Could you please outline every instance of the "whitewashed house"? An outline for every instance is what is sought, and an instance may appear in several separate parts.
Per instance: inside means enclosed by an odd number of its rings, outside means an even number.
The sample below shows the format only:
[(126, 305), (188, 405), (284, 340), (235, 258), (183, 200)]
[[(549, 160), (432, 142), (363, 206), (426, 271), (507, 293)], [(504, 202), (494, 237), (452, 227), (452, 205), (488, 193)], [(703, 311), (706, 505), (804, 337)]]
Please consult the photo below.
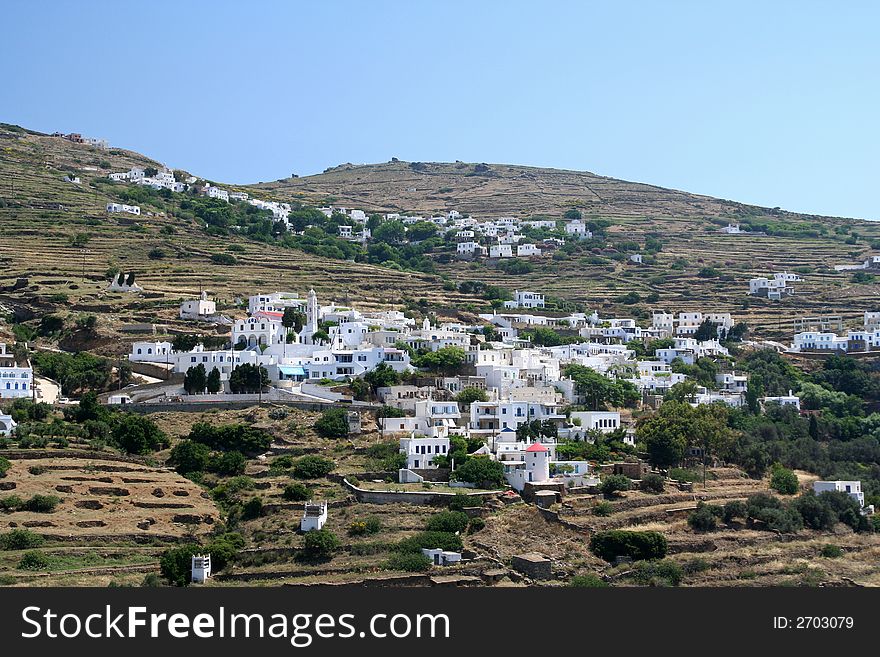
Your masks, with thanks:
[(210, 577), (212, 572), (211, 567), (211, 558), (210, 554), (204, 555), (199, 554), (191, 556), (191, 581), (194, 583), (203, 583)]
[(514, 299), (503, 303), (505, 308), (545, 308), (545, 295), (533, 292), (516, 290), (514, 294)]
[(128, 356), (129, 360), (135, 362), (143, 362), (162, 363), (171, 362), (172, 347), (172, 343), (167, 341), (139, 341), (132, 344), (131, 351)]
[(435, 460), (437, 456), (445, 456), (449, 453), (449, 437), (408, 437), (400, 439), (400, 451), (407, 457), (406, 468), (411, 470), (428, 469), (435, 469), (439, 467)]
[(315, 502), (313, 501), (307, 501), (304, 506), (304, 510), (300, 525), (300, 531), (305, 532), (322, 529), (328, 517), (328, 506), (326, 501)]
[(788, 395), (776, 396), (768, 396), (764, 397), (759, 400), (763, 405), (772, 404), (777, 404), (781, 406), (792, 406), (799, 410), (800, 410), (800, 398), (793, 394), (791, 390), (789, 390)]
[(139, 206), (130, 205), (119, 203), (108, 203), (105, 210), (109, 213), (127, 213), (137, 215), (141, 215), (141, 210)]
[(11, 415), (0, 413), (0, 436), (8, 436), (12, 434), (17, 424), (11, 416)]
[(490, 246), (489, 253), (489, 258), (506, 258), (513, 257), (512, 245), (508, 244), (498, 244)]
[(586, 224), (581, 220), (575, 220), (566, 222), (565, 229), (566, 234), (577, 239), (589, 239), (593, 237), (592, 232), (588, 230)]
[(17, 362), (13, 353), (8, 351), (6, 343), (0, 343), (0, 399), (28, 398), (34, 395), (33, 369), (28, 362), (22, 363)]
[(207, 318), (216, 314), (216, 304), (213, 300), (209, 300), (207, 296), (207, 292), (203, 291), (198, 299), (183, 301), (179, 309), (179, 315), (181, 319), (202, 320)]
[(536, 245), (532, 243), (527, 243), (523, 244), (517, 244), (517, 257), (523, 257), (540, 256), (542, 252), (540, 248)]
[(843, 492), (849, 495), (859, 503), (860, 507), (865, 507), (865, 500), (860, 481), (849, 481), (838, 480), (834, 481), (817, 481), (813, 482), (813, 489), (816, 494), (827, 491)]

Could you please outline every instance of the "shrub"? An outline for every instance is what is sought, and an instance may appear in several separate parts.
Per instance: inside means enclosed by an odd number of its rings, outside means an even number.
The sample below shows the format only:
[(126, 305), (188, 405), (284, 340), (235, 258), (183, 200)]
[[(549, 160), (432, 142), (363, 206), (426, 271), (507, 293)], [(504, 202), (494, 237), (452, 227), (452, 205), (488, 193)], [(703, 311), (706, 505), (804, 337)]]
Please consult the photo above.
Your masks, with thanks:
[(174, 586), (187, 586), (191, 580), (191, 556), (200, 552), (202, 550), (196, 545), (185, 545), (175, 548), (169, 549), (163, 552), (160, 557), (160, 570), (162, 575), (168, 583)]
[(43, 544), (44, 540), (41, 535), (25, 529), (14, 529), (0, 537), (0, 549), (7, 550), (19, 550), (39, 547)]
[(283, 492), (282, 497), (288, 501), (306, 501), (310, 499), (312, 495), (312, 490), (304, 484), (297, 482), (285, 486)]
[(811, 529), (818, 530), (831, 530), (839, 518), (829, 504), (822, 500), (811, 491), (809, 491), (792, 501), (792, 506), (800, 515), (805, 526)]
[(641, 491), (657, 494), (663, 493), (665, 488), (664, 478), (660, 475), (655, 473), (650, 473), (645, 475), (644, 475), (640, 481), (639, 487)]
[(18, 564), (18, 568), (24, 570), (29, 570), (40, 571), (48, 569), (50, 562), (46, 556), (39, 552), (33, 551), (24, 554)]
[(723, 508), (716, 505), (705, 504), (704, 502), (699, 502), (695, 511), (688, 515), (688, 523), (690, 527), (696, 531), (704, 532), (713, 531), (717, 528), (717, 519), (723, 516)]
[(6, 473), (10, 469), (11, 465), (10, 461), (7, 458), (0, 456), (0, 478), (5, 477)]
[(793, 471), (780, 466), (774, 467), (771, 477), (770, 487), (781, 494), (792, 495), (798, 492), (799, 484), (797, 477)]
[(7, 511), (11, 511), (18, 510), (22, 506), (24, 502), (19, 496), (15, 495), (11, 495), (0, 499), (0, 509)]
[(468, 527), (468, 533), (471, 534), (476, 533), (480, 531), (485, 528), (486, 523), (481, 517), (472, 518)]
[(460, 551), (463, 546), (461, 539), (458, 535), (446, 532), (426, 531), (402, 540), (394, 546), (395, 551), (404, 552), (415, 552), (419, 554), (422, 548), (433, 549), (439, 548), (443, 550), (454, 551)]
[(242, 518), (246, 520), (255, 519), (261, 515), (263, 507), (263, 503), (261, 497), (254, 497), (247, 501), (242, 508)]
[(684, 573), (682, 567), (673, 560), (659, 560), (643, 561), (634, 565), (632, 571), (627, 577), (640, 585), (651, 586), (678, 586), (681, 582)]
[(301, 479), (315, 479), (324, 477), (332, 471), (335, 467), (335, 462), (317, 455), (308, 455), (302, 457), (294, 462), (290, 473), (296, 478)]
[(369, 518), (352, 522), (349, 526), (348, 533), (351, 536), (358, 536), (375, 534), (382, 530), (381, 520), (375, 517), (369, 517)]
[(600, 501), (593, 506), (593, 513), (598, 516), (603, 517), (610, 516), (613, 512), (613, 506), (610, 502), (604, 501)]
[(51, 495), (35, 495), (21, 505), (21, 510), (39, 513), (48, 513), (52, 512), (60, 501), (59, 497)]
[(339, 539), (333, 533), (326, 529), (320, 529), (307, 532), (304, 538), (304, 554), (308, 559), (317, 560), (325, 560), (330, 559), (339, 548), (341, 544)]
[(344, 438), (348, 436), (349, 429), (347, 411), (343, 408), (334, 407), (324, 411), (319, 419), (315, 422), (314, 427), (315, 431), (321, 436), (327, 438)]
[(398, 552), (390, 556), (383, 564), (383, 568), (387, 570), (410, 572), (423, 572), (429, 569), (432, 565), (432, 560), (420, 552)]
[(646, 531), (610, 530), (595, 533), (590, 540), (590, 549), (598, 556), (610, 562), (619, 556), (626, 556), (636, 560), (665, 558), (667, 550), (667, 540), (660, 532)]
[(839, 546), (831, 544), (826, 544), (820, 551), (821, 556), (827, 558), (840, 558), (843, 554), (843, 550)]
[(609, 497), (614, 496), (619, 492), (631, 490), (632, 485), (632, 481), (624, 475), (620, 474), (613, 474), (605, 477), (599, 486), (599, 491), (604, 495)]
[(451, 474), (451, 478), (457, 481), (462, 481), (472, 483), (476, 485), (483, 486), (498, 487), (504, 484), (505, 480), (504, 473), (504, 467), (500, 462), (484, 457), (479, 456), (469, 458)]
[(723, 506), (722, 517), (724, 522), (728, 524), (735, 518), (741, 518), (745, 519), (748, 515), (748, 511), (746, 503), (741, 501), (732, 501), (727, 503)]
[(467, 514), (461, 511), (442, 511), (430, 517), (427, 522), (426, 527), (427, 531), (449, 532), (454, 533), (463, 531), (467, 528), (469, 521)]
[(121, 449), (130, 454), (148, 454), (157, 450), (168, 444), (167, 437), (152, 420), (144, 416), (127, 413), (122, 415), (121, 419), (117, 422), (112, 431), (113, 442)]
[(607, 587), (608, 583), (603, 580), (598, 576), (591, 573), (592, 574), (574, 576), (569, 583), (569, 587), (586, 588), (598, 588)]

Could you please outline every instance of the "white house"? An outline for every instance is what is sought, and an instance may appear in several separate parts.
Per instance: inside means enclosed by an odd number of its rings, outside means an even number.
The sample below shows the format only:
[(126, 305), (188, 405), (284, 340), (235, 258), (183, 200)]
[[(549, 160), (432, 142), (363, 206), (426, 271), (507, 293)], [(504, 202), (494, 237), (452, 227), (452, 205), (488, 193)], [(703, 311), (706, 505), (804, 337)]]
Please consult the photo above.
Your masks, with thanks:
[(762, 404), (777, 404), (781, 406), (793, 406), (798, 410), (800, 410), (800, 398), (794, 395), (790, 389), (788, 395), (778, 396), (770, 396), (764, 397), (759, 400)]
[(230, 192), (228, 196), (230, 200), (247, 201), (249, 197), (248, 193), (242, 192)]
[(459, 552), (449, 551), (445, 551), (439, 548), (432, 549), (428, 548), (422, 548), (421, 553), (430, 559), (433, 565), (438, 566), (447, 566), (461, 561), (463, 555)]
[(720, 229), (719, 232), (727, 234), (739, 234), (743, 232), (740, 228), (739, 224), (728, 224), (727, 226)]
[(210, 554), (204, 555), (199, 554), (197, 555), (192, 555), (191, 564), (191, 581), (194, 583), (204, 583), (211, 575), (211, 559)]
[(521, 257), (540, 256), (542, 252), (540, 248), (536, 245), (532, 243), (527, 243), (523, 244), (517, 244), (517, 256)]
[(210, 198), (214, 198), (229, 202), (229, 195), (228, 191), (218, 188), (218, 187), (209, 185), (204, 188), (204, 194)]
[(216, 303), (207, 298), (207, 292), (203, 291), (198, 299), (193, 300), (189, 300), (182, 302), (179, 310), (179, 315), (181, 319), (192, 319), (196, 320), (203, 319), (216, 314)]
[(585, 431), (592, 430), (597, 430), (603, 433), (610, 433), (620, 428), (621, 424), (620, 413), (611, 411), (589, 411), (585, 412), (571, 412), (571, 420), (580, 419), (580, 428)]
[(513, 257), (512, 245), (508, 244), (498, 244), (490, 246), (489, 257), (492, 258), (506, 258)]
[(162, 363), (171, 362), (172, 347), (172, 343), (167, 341), (137, 341), (132, 344), (131, 351), (127, 358), (131, 361), (138, 362), (143, 362)]
[(328, 517), (328, 507), (326, 501), (317, 502), (309, 501), (304, 504), (304, 510), (300, 525), (300, 531), (305, 532), (322, 529)]
[(855, 499), (861, 507), (865, 507), (865, 500), (860, 481), (846, 481), (839, 480), (835, 481), (815, 481), (813, 484), (813, 489), (817, 494), (827, 491), (834, 491), (846, 493)]
[(29, 363), (22, 364), (17, 362), (13, 353), (9, 352), (5, 343), (0, 343), (0, 399), (9, 399), (33, 397), (33, 371)]
[(588, 239), (592, 238), (592, 232), (588, 230), (586, 224), (581, 220), (573, 220), (565, 223), (565, 233), (578, 239)]
[(466, 241), (457, 243), (456, 252), (457, 254), (463, 256), (486, 255), (486, 247), (482, 246), (477, 241)]
[(400, 450), (407, 458), (406, 468), (411, 470), (424, 469), (435, 469), (439, 467), (434, 460), (438, 456), (446, 456), (450, 445), (448, 436), (442, 437), (409, 437), (400, 439)]
[(128, 205), (119, 203), (108, 203), (105, 210), (110, 213), (127, 213), (136, 215), (140, 215), (141, 211), (139, 206)]
[(514, 294), (514, 299), (503, 303), (505, 308), (545, 308), (545, 295), (533, 292), (516, 290)]

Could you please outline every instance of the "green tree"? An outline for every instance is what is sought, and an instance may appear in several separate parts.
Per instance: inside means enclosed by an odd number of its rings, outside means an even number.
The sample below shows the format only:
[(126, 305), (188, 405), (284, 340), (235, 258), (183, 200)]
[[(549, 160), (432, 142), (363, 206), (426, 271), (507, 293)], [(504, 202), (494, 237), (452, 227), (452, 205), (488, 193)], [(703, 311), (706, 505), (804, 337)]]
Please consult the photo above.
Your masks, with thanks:
[(304, 555), (311, 560), (321, 561), (330, 559), (334, 555), (341, 545), (340, 540), (330, 531), (326, 529), (308, 531), (304, 536), (303, 549)]
[(334, 407), (325, 410), (315, 423), (314, 428), (319, 435), (326, 438), (347, 438), (349, 429), (347, 410), (339, 407)]
[(488, 400), (488, 396), (485, 390), (473, 386), (469, 386), (462, 389), (458, 394), (455, 399), (461, 405), (469, 407), (472, 402), (484, 402)]
[(310, 499), (312, 495), (312, 490), (304, 484), (299, 482), (295, 482), (285, 486), (282, 495), (285, 500), (290, 501), (306, 501)]
[(452, 346), (443, 347), (435, 351), (431, 351), (414, 359), (412, 364), (418, 367), (438, 372), (453, 373), (459, 370), (466, 363), (466, 354), (463, 348)]
[(206, 471), (211, 453), (210, 448), (206, 445), (190, 440), (182, 440), (175, 445), (170, 454), (167, 463), (173, 467), (179, 473), (183, 474)]
[(246, 393), (256, 393), (266, 389), (269, 385), (269, 379), (267, 370), (262, 366), (247, 364), (242, 364), (234, 368), (230, 375), (229, 383), (230, 391), (235, 394)]
[(373, 369), (365, 373), (363, 378), (369, 385), (374, 394), (380, 388), (396, 385), (400, 380), (400, 375), (391, 366), (384, 362), (382, 362)]
[(167, 437), (150, 418), (125, 412), (113, 428), (111, 433), (114, 444), (127, 453), (143, 455), (159, 450), (168, 444)]
[(456, 533), (464, 531), (467, 527), (469, 523), (469, 518), (465, 512), (448, 510), (442, 511), (431, 516), (428, 520), (426, 526), (426, 530)]
[(208, 375), (206, 379), (206, 389), (209, 394), (216, 394), (222, 390), (221, 373), (215, 366)]
[(666, 537), (659, 532), (649, 531), (609, 530), (594, 533), (590, 541), (590, 550), (603, 559), (612, 563), (617, 556), (626, 556), (634, 560), (655, 559), (661, 559), (666, 556), (668, 547)]
[(798, 492), (799, 488), (799, 482), (796, 475), (793, 471), (778, 465), (772, 466), (772, 472), (771, 476), (770, 487), (781, 494), (788, 495), (792, 495)]
[(479, 456), (468, 458), (465, 462), (452, 472), (451, 476), (454, 480), (467, 482), (475, 484), (479, 486), (500, 487), (505, 481), (503, 465), (499, 462), (490, 459), (486, 457)]
[(185, 374), (184, 381), (184, 389), (189, 394), (202, 394), (205, 390), (207, 383), (207, 375), (205, 365), (200, 363), (198, 365), (188, 368)]
[(621, 474), (613, 474), (605, 477), (599, 485), (599, 492), (608, 497), (614, 497), (618, 492), (625, 491), (632, 489), (632, 481), (627, 477)]
[(168, 583), (174, 586), (187, 586), (191, 580), (191, 559), (193, 555), (200, 552), (200, 548), (196, 545), (185, 545), (183, 546), (169, 549), (163, 552), (160, 557), (160, 570), (162, 575)]
[(315, 479), (324, 477), (331, 472), (336, 467), (333, 461), (317, 455), (307, 455), (300, 458), (293, 463), (291, 470), (291, 475), (298, 479)]

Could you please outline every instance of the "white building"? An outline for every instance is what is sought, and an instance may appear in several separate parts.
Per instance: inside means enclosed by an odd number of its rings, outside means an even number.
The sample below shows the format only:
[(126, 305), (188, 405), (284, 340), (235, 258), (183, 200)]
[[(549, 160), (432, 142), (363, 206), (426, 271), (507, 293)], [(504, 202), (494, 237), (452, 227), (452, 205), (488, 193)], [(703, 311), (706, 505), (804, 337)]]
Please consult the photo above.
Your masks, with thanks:
[(306, 307), (307, 301), (295, 292), (279, 292), (249, 296), (248, 310), (251, 315), (261, 312), (276, 313), (283, 313), (288, 306), (298, 310), (304, 311)]
[(508, 244), (498, 244), (490, 246), (489, 257), (492, 258), (506, 258), (513, 257), (512, 245)]
[(17, 363), (13, 353), (9, 352), (5, 343), (0, 343), (0, 399), (11, 399), (32, 397), (34, 393), (33, 388), (33, 371), (29, 363), (23, 364)]
[(217, 187), (209, 185), (204, 188), (204, 194), (210, 198), (214, 198), (229, 202), (229, 194), (227, 190), (224, 190)]
[(835, 481), (814, 481), (813, 488), (816, 494), (827, 491), (832, 491), (843, 492), (851, 496), (858, 502), (861, 507), (865, 507), (865, 500), (860, 481), (846, 481), (839, 480)]
[(182, 302), (179, 311), (179, 315), (181, 319), (189, 319), (198, 320), (207, 318), (216, 314), (216, 303), (207, 297), (207, 292), (203, 291), (198, 299), (186, 301)]
[(128, 359), (135, 362), (144, 362), (161, 363), (172, 362), (171, 358), (172, 350), (172, 343), (167, 341), (139, 341), (133, 343), (131, 349)]
[(449, 551), (445, 551), (439, 548), (432, 549), (428, 548), (422, 548), (421, 553), (430, 559), (433, 565), (438, 566), (447, 566), (461, 561), (463, 555), (459, 552)]
[(573, 220), (565, 223), (565, 233), (578, 239), (588, 239), (592, 238), (592, 232), (588, 230), (586, 224), (581, 220)]
[(521, 257), (540, 256), (542, 252), (540, 248), (536, 245), (532, 243), (527, 243), (523, 244), (517, 244), (517, 256)]
[(533, 292), (516, 290), (514, 296), (513, 300), (504, 302), (504, 308), (545, 308), (545, 295)]
[(621, 420), (619, 412), (607, 411), (589, 411), (585, 412), (571, 412), (571, 420), (580, 419), (580, 429), (587, 431), (597, 430), (603, 433), (611, 433), (621, 427)]
[(136, 215), (140, 215), (141, 211), (139, 206), (128, 205), (119, 203), (108, 203), (105, 210), (110, 213), (127, 213)]
[(9, 436), (14, 430), (17, 424), (10, 415), (0, 413), (0, 436)]
[(315, 502), (309, 501), (304, 504), (304, 511), (300, 525), (300, 531), (305, 532), (322, 529), (328, 517), (328, 507), (326, 501)]
[(763, 405), (770, 404), (777, 404), (781, 406), (792, 406), (799, 410), (800, 410), (800, 398), (794, 395), (790, 389), (788, 395), (778, 396), (769, 396), (761, 398), (760, 401)]
[(192, 555), (191, 564), (191, 581), (194, 583), (204, 583), (211, 575), (211, 559), (210, 554), (204, 555), (198, 554), (200, 555)]
[(400, 439), (400, 450), (407, 458), (406, 468), (411, 470), (426, 469), (435, 469), (439, 467), (435, 461), (436, 456), (447, 456), (450, 444), (448, 437), (409, 437)]

